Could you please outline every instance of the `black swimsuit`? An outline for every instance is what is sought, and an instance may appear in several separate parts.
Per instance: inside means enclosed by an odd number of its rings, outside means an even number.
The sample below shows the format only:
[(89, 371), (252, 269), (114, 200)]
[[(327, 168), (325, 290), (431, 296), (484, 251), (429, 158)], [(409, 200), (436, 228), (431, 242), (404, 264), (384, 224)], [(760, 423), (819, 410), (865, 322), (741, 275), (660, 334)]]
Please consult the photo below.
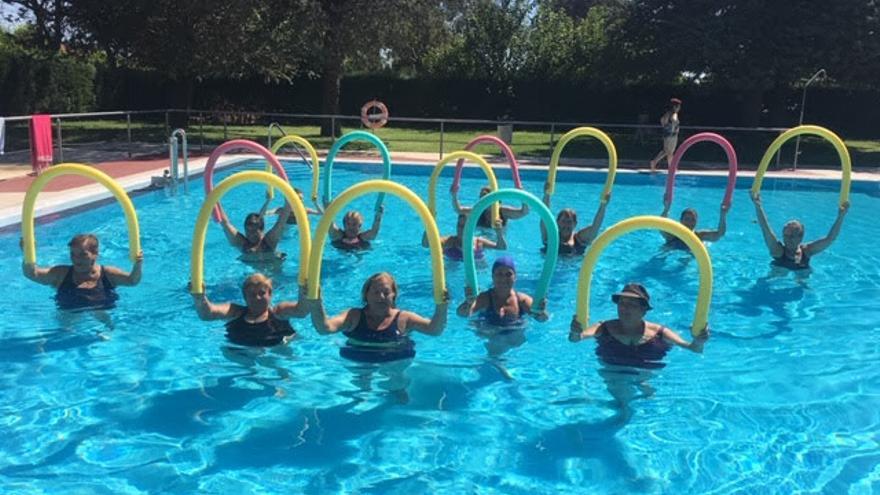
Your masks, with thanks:
[(666, 365), (661, 361), (671, 346), (663, 338), (665, 327), (661, 327), (651, 339), (638, 345), (628, 345), (615, 338), (608, 330), (604, 322), (597, 330), (595, 336), (597, 341), (596, 354), (603, 362), (609, 364), (651, 369), (661, 368)]
[(255, 244), (252, 244), (247, 237), (240, 233), (237, 234), (242, 241), (242, 246), (241, 248), (242, 252), (247, 254), (254, 253), (272, 253), (276, 250), (266, 242), (266, 238), (264, 235), (259, 242)]
[(492, 294), (493, 288), (483, 293), (489, 300), (489, 307), (484, 311), (483, 316), (485, 322), (491, 325), (501, 327), (521, 325), (526, 314), (517, 293), (514, 291), (514, 296), (517, 302), (518, 312), (515, 317), (503, 317), (499, 315), (498, 311), (495, 307), (494, 299)]
[(370, 242), (362, 238), (360, 233), (357, 237), (357, 242), (349, 243), (343, 241), (343, 238), (336, 239), (331, 242), (332, 246), (338, 249), (348, 251), (365, 250), (370, 248)]
[[(354, 361), (378, 363), (413, 358), (415, 355), (414, 342), (399, 329), (398, 322), (400, 311), (395, 315), (388, 327), (381, 330), (370, 329), (367, 322), (366, 307), (361, 310), (360, 320), (355, 328), (344, 333), (350, 340), (344, 347), (340, 348), (340, 356)], [(363, 345), (358, 343), (371, 344), (375, 345)]]
[(274, 346), (283, 343), (285, 338), (296, 334), (289, 321), (277, 317), (271, 312), (266, 320), (256, 323), (246, 321), (247, 310), (245, 308), (241, 316), (226, 323), (226, 336), (233, 343), (245, 346), (256, 346), (265, 347)]
[(799, 248), (801, 252), (801, 257), (800, 261), (796, 261), (795, 259), (787, 257), (784, 250), (782, 256), (773, 258), (773, 265), (795, 270), (800, 270), (809, 269), (810, 256), (805, 253), (803, 245), (802, 244)]
[(67, 310), (74, 309), (109, 309), (114, 307), (118, 296), (112, 283), (101, 265), (99, 277), (95, 286), (91, 288), (81, 288), (76, 285), (73, 279), (74, 270), (71, 266), (57, 289), (56, 296), (56, 302), (59, 308)]

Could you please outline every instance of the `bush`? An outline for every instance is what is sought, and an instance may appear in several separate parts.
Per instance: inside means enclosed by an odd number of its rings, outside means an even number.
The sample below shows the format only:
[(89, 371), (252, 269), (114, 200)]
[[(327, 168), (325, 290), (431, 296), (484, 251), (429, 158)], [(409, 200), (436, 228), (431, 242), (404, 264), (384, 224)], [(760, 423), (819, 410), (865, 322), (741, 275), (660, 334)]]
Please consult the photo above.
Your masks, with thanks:
[(6, 115), (22, 115), (41, 112), (54, 113), (81, 112), (91, 110), (95, 103), (95, 79), (96, 69), (93, 61), (80, 59), (64, 53), (49, 53), (25, 49), (10, 34), (2, 33), (0, 37), (0, 107)]

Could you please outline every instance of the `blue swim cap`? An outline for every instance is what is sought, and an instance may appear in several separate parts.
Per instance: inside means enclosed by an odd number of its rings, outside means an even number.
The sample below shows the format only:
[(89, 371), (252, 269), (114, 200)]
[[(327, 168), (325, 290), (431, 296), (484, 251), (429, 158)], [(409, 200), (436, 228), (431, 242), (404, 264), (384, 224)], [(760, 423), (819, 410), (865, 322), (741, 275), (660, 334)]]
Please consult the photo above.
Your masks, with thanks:
[(509, 268), (515, 272), (516, 270), (515, 263), (513, 257), (508, 255), (504, 255), (497, 258), (494, 262), (492, 268), (493, 273), (497, 267), (505, 267)]

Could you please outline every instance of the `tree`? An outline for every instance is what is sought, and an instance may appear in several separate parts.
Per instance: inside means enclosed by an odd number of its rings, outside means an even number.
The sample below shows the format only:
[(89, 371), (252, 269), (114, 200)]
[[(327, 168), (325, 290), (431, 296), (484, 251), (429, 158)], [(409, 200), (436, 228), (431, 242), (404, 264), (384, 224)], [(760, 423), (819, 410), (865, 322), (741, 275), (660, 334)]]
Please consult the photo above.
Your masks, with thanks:
[[(319, 72), (322, 79), (322, 114), (335, 114), (339, 113), (340, 83), (347, 67), (378, 67), (384, 58), (400, 66), (412, 66), (418, 63), (432, 44), (444, 35), (446, 14), (443, 1), (435, 0), (400, 0), (396, 1), (376, 0), (311, 0), (309, 5), (316, 35), (311, 39), (314, 43), (311, 50), (320, 62)], [(335, 134), (328, 120), (324, 120), (321, 130), (322, 135)]]
[(69, 28), (68, 15), (71, 8), (70, 1), (66, 0), (1, 0), (6, 4), (16, 7), (17, 11), (15, 15), (8, 16), (6, 20), (10, 22), (32, 21), (36, 34), (36, 40), (40, 46), (51, 51), (58, 51), (62, 46), (66, 33)]

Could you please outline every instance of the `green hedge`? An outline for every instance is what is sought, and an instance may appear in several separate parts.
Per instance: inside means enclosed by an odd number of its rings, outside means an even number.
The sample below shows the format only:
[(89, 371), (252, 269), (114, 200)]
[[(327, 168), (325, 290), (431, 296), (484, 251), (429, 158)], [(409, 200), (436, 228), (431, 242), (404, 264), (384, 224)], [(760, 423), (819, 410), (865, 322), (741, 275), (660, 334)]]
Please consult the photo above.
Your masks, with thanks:
[(8, 42), (0, 42), (0, 108), (5, 115), (24, 115), (34, 113), (58, 113), (79, 112), (93, 110), (95, 103), (95, 82), (96, 68), (92, 61), (84, 60), (62, 53), (49, 54), (27, 50)]

